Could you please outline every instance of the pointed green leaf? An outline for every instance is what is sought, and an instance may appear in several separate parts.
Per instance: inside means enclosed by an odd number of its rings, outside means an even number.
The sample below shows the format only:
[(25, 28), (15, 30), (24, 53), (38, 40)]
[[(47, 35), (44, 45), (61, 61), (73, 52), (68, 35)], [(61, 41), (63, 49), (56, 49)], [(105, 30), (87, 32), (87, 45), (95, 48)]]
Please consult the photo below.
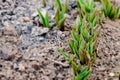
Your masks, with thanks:
[(49, 27), (49, 18), (48, 13), (47, 11), (45, 18), (46, 23), (46, 27)]
[(59, 49), (58, 50), (60, 53), (64, 58), (68, 58), (68, 56), (63, 50)]
[(73, 30), (71, 33), (71, 35), (73, 40), (78, 42), (79, 40), (79, 36), (77, 35), (76, 34)]
[(68, 64), (72, 64), (73, 60), (74, 57), (72, 56), (74, 55), (70, 55)]
[(88, 71), (85, 75), (83, 80), (87, 80), (91, 73), (91, 71)]
[(62, 5), (60, 1), (61, 0), (56, 0), (58, 7), (59, 10), (62, 11)]
[(55, 20), (56, 24), (58, 24), (60, 15), (60, 12), (58, 8), (57, 9), (55, 16)]
[(44, 27), (48, 27), (46, 25), (45, 19), (40, 10), (37, 8), (37, 10), (38, 14), (41, 19), (42, 23), (44, 26)]

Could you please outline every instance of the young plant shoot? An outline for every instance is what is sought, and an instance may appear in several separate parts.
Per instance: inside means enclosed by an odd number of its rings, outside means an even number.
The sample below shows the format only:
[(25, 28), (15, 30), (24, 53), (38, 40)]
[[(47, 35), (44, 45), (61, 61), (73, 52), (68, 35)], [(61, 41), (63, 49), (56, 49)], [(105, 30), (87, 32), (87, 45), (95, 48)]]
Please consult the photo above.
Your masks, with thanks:
[(66, 1), (65, 5), (62, 5), (60, 0), (56, 0), (57, 6), (55, 17), (55, 21), (59, 29), (62, 31), (64, 30), (64, 24), (66, 19), (65, 15), (68, 10), (69, 2), (69, 0), (66, 0)]
[(40, 9), (37, 8), (37, 11), (42, 23), (44, 27), (49, 28), (50, 27), (49, 23), (49, 19), (48, 12), (46, 12), (45, 17), (40, 10)]
[(101, 0), (102, 4), (102, 8), (106, 17), (108, 17), (113, 20), (114, 20), (120, 17), (120, 7), (117, 7), (113, 6), (111, 2), (109, 1), (111, 0)]
[[(88, 67), (92, 66), (91, 65), (91, 61), (93, 61), (93, 57), (95, 54), (94, 55), (96, 48), (96, 42), (98, 37), (99, 31), (99, 30), (96, 26), (101, 20), (101, 23), (103, 18), (99, 18), (98, 15), (100, 15), (99, 10), (96, 9), (96, 5), (93, 0), (90, 0), (86, 2), (85, 0), (77, 0), (77, 4), (80, 15), (77, 17), (73, 30), (71, 32), (71, 36), (72, 38), (69, 43), (69, 46), (73, 54), (72, 55), (70, 54), (68, 58), (69, 58), (69, 63), (72, 67), (74, 76), (74, 80), (87, 80), (91, 73), (91, 72)], [(64, 57), (66, 57), (65, 52), (64, 54), (62, 50), (61, 53)], [(82, 71), (81, 67), (84, 65), (86, 65), (86, 66)]]

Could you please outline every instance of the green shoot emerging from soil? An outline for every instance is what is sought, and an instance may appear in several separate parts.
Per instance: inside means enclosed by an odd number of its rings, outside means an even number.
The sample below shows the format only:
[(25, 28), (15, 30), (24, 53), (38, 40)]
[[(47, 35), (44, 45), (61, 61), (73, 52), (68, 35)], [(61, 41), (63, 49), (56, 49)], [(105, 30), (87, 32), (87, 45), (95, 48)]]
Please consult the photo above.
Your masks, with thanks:
[(65, 13), (68, 11), (69, 1), (70, 0), (66, 0), (65, 4), (63, 6), (60, 0), (56, 0), (57, 6), (59, 10)]
[(90, 71), (88, 66), (87, 66), (82, 70), (81, 71), (75, 78), (75, 80), (87, 80), (91, 73), (91, 71)]
[(102, 7), (106, 17), (108, 17), (113, 20), (114, 20), (120, 17), (120, 7), (117, 7), (117, 8), (113, 6), (111, 2), (109, 1), (111, 0), (101, 0), (102, 4)]
[(72, 68), (74, 75), (74, 80), (87, 80), (91, 73), (91, 72), (88, 66), (85, 66), (83, 70), (81, 67), (82, 67), (80, 63), (81, 62), (76, 63), (77, 58), (76, 60), (73, 55), (68, 56), (65, 52), (60, 49), (59, 50), (60, 54), (61, 53), (64, 58), (68, 58), (69, 60), (69, 62), (68, 62), (72, 67)]
[(64, 23), (66, 19), (65, 14), (65, 13), (61, 11), (58, 9), (57, 9), (55, 17), (55, 21), (59, 29), (63, 31), (64, 29)]
[(65, 5), (62, 5), (60, 1), (61, 0), (56, 0), (57, 6), (55, 17), (55, 21), (57, 25), (60, 30), (64, 30), (64, 23), (66, 19), (65, 15), (68, 10), (69, 2), (69, 0), (66, 0), (66, 1)]
[[(98, 37), (99, 31), (99, 29), (95, 26), (100, 23), (101, 23), (103, 19), (103, 15), (102, 14), (102, 18), (98, 17), (100, 14), (98, 9), (96, 9), (96, 5), (93, 0), (86, 1), (82, 0), (77, 0), (76, 3), (77, 1), (78, 10), (80, 14), (77, 18), (73, 29), (71, 32), (71, 35), (72, 39), (69, 43), (69, 46), (73, 54), (70, 54), (68, 58), (69, 58), (69, 64), (72, 66), (74, 75), (74, 80), (87, 80), (87, 79), (89, 76), (91, 72), (88, 68), (89, 67), (91, 66), (91, 61), (94, 61), (96, 57), (94, 53), (95, 53), (96, 47), (96, 42)], [(65, 57), (66, 57), (66, 54), (62, 51), (60, 51), (61, 54)], [(81, 67), (84, 67), (85, 65), (88, 67), (86, 67), (82, 70), (81, 71)]]
[(80, 13), (81, 17), (82, 17), (87, 14), (93, 12), (95, 7), (96, 7), (96, 5), (93, 0), (88, 0), (87, 2), (84, 0), (76, 0), (77, 5), (79, 13)]
[(48, 28), (49, 26), (50, 28), (49, 22), (48, 11), (45, 15), (44, 17), (43, 15), (39, 9), (37, 7), (37, 11), (42, 22), (43, 26)]
[(74, 30), (73, 28), (71, 35), (72, 35), (72, 39), (69, 44), (70, 48), (72, 51), (76, 56), (76, 58), (80, 59), (80, 62), (83, 64), (88, 64), (86, 65), (90, 66), (90, 61), (92, 57), (94, 54), (93, 54), (95, 50), (95, 46), (99, 30), (96, 30), (98, 29), (92, 26), (94, 23), (94, 22), (90, 24), (85, 22), (85, 18), (83, 19), (79, 17), (78, 17), (76, 21), (75, 28)]
[[(84, 48), (80, 49), (81, 50), (77, 49), (80, 51), (79, 53), (83, 52), (82, 53), (86, 55), (82, 55), (88, 57), (89, 60), (89, 55), (91, 59), (91, 57), (92, 57), (95, 50), (95, 46), (97, 39), (97, 38), (99, 31), (96, 26), (98, 23), (101, 23), (103, 18), (99, 18), (98, 15), (100, 15), (99, 11), (100, 10), (96, 9), (96, 5), (93, 0), (90, 0), (86, 2), (86, 1), (81, 0), (77, 0), (78, 9), (80, 13), (80, 17), (77, 18), (75, 26), (75, 30), (74, 32), (78, 35), (75, 37), (78, 37), (77, 43), (81, 43), (80, 42), (83, 44), (77, 44), (80, 45), (84, 45)], [(86, 60), (84, 61), (83, 56), (81, 59), (81, 62), (83, 62), (88, 61)], [(80, 39), (82, 40), (79, 40)]]
[(61, 0), (56, 0), (57, 6), (58, 4), (58, 8), (61, 12), (62, 10), (62, 5), (60, 1)]

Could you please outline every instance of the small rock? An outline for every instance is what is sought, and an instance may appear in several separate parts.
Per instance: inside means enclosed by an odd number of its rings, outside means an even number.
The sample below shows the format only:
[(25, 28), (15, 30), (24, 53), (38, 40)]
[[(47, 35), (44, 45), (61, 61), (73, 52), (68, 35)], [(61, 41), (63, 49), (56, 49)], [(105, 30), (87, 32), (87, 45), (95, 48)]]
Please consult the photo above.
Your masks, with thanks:
[(32, 30), (31, 35), (36, 36), (42, 36), (42, 35), (47, 33), (49, 30), (49, 28), (36, 27), (32, 28)]
[(30, 20), (30, 18), (28, 17), (23, 17), (23, 21), (25, 22), (29, 22)]
[(35, 64), (31, 66), (36, 70), (39, 70), (40, 69), (40, 65)]
[(22, 50), (24, 50), (28, 48), (28, 45), (23, 44), (21, 47)]
[(109, 77), (110, 76), (112, 77), (116, 75), (113, 73), (109, 73)]
[(75, 1), (70, 4), (72, 8), (76, 8), (77, 6)]
[(45, 39), (46, 38), (37, 36), (36, 39), (36, 40), (41, 42), (45, 40)]
[(18, 70), (18, 65), (15, 63), (13, 63), (13, 69)]
[(64, 78), (64, 76), (63, 75), (59, 73), (57, 76), (59, 78)]
[(17, 49), (13, 49), (13, 51), (12, 51), (15, 56), (18, 52), (18, 50)]
[(39, 13), (35, 12), (32, 14), (32, 17), (36, 17), (38, 14)]
[(21, 64), (19, 64), (19, 71), (23, 71), (21, 72), (25, 71), (25, 67)]

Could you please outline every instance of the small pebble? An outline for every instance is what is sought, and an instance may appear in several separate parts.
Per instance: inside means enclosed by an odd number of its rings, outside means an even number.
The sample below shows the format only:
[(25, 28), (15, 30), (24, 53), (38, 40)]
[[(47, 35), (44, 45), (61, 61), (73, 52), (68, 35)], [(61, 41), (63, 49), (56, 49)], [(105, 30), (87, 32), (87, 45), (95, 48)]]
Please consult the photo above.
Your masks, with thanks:
[(23, 17), (23, 21), (25, 22), (29, 22), (30, 20), (30, 18), (28, 17)]
[(19, 71), (23, 71), (21, 72), (25, 71), (25, 67), (21, 64), (19, 64)]
[(109, 77), (110, 76), (112, 77), (116, 75), (113, 73), (109, 73)]

